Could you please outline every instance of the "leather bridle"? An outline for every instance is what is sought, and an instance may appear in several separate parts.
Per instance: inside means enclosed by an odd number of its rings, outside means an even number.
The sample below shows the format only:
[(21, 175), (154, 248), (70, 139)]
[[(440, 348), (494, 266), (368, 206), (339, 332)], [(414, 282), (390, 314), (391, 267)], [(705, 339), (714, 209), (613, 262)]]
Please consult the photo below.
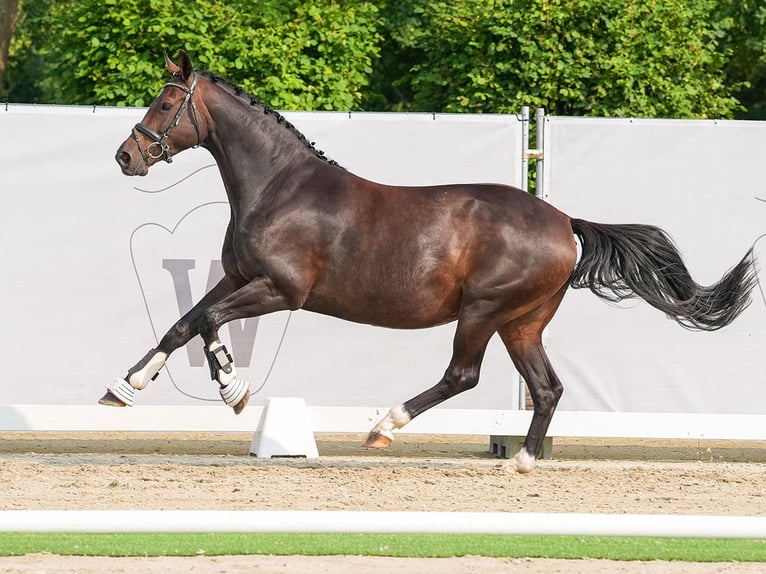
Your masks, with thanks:
[[(167, 141), (172, 130), (177, 126), (184, 111), (188, 107), (192, 125), (194, 126), (197, 137), (197, 142), (193, 147), (197, 148), (201, 144), (199, 126), (199, 119), (197, 109), (193, 100), (193, 96), (197, 85), (198, 75), (194, 72), (194, 78), (190, 87), (172, 82), (165, 84), (163, 90), (168, 87), (180, 89), (186, 94), (169, 125), (161, 135), (142, 123), (137, 123), (132, 130), (132, 136), (136, 143), (144, 161), (148, 166), (149, 160), (162, 160), (172, 164), (172, 154)], [(143, 134), (152, 141), (145, 149), (142, 145), (138, 133)], [(159, 148), (158, 154), (152, 151), (155, 146)]]

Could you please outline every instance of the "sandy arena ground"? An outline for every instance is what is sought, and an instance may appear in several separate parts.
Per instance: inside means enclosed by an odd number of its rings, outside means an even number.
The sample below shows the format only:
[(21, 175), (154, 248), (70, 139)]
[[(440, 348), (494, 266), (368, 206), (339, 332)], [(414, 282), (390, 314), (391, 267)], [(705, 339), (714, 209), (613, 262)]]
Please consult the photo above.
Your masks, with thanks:
[[(251, 436), (238, 433), (203, 434), (113, 433), (24, 433), (0, 433), (0, 509), (118, 509), (387, 510), (648, 513), (766, 515), (766, 444), (729, 442), (556, 440), (553, 459), (540, 462), (536, 471), (528, 475), (509, 474), (498, 467), (500, 461), (488, 452), (488, 437), (399, 435), (392, 448), (386, 451), (361, 449), (362, 435), (317, 435), (320, 459), (259, 459), (248, 455)], [(0, 572), (38, 573), (159, 572), (186, 570), (190, 572), (329, 572), (343, 574), (409, 569), (425, 574), (440, 572), (496, 572), (677, 573), (765, 572), (765, 564), (630, 563), (593, 560), (576, 561), (478, 558), (422, 559), (355, 557), (276, 557), (252, 556), (172, 558), (108, 558), (64, 557), (43, 554), (0, 559)]]

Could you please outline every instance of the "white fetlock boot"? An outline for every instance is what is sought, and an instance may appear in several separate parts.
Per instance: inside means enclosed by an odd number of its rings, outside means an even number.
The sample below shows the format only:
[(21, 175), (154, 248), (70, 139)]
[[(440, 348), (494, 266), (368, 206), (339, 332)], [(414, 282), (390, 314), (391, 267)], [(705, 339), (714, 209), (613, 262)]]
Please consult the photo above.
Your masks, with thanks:
[[(122, 378), (116, 378), (110, 383), (106, 385), (108, 392), (98, 403), (111, 406), (133, 406), (133, 402), (136, 390), (142, 390), (153, 380), (157, 377), (159, 371), (165, 364), (168, 356), (166, 353), (157, 351), (153, 349), (137, 365), (145, 364), (140, 369), (129, 374), (127, 380)], [(109, 396), (109, 392), (115, 398), (123, 404), (121, 404)]]

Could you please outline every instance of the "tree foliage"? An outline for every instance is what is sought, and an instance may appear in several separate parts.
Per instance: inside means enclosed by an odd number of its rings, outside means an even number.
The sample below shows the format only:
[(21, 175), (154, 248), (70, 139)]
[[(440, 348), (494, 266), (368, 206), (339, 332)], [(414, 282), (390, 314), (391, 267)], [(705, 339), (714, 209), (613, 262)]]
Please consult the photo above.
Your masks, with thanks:
[(405, 99), (396, 104), (416, 110), (435, 109), (450, 111), (516, 112), (522, 103), (561, 115), (653, 116), (674, 117), (727, 117), (738, 107), (724, 83), (723, 66), (727, 57), (717, 49), (726, 23), (709, 21), (716, 4), (716, 0), (618, 0), (455, 0), (451, 2), (432, 0), (413, 4), (401, 0), (389, 3), (391, 35), (399, 42), (399, 54), (391, 59), (409, 59), (412, 73), (399, 79), (396, 87)]
[(5, 86), (5, 77), (10, 44), (15, 29), (17, 18), (19, 0), (0, 0), (0, 96), (4, 94)]
[(552, 114), (653, 117), (731, 117), (745, 109), (766, 116), (766, 7), (762, 0), (374, 0), (112, 0), (21, 0), (22, 8), (11, 50), (10, 99), (22, 101), (112, 105), (145, 105), (154, 97), (165, 78), (162, 55), (186, 48), (198, 66), (208, 67), (281, 109), (359, 109), (392, 111), (517, 112), (520, 106), (543, 107)]
[(331, 0), (262, 2), (210, 0), (71, 0), (67, 2), (51, 2), (46, 14), (38, 16), (31, 24), (51, 31), (48, 44), (42, 47), (48, 71), (58, 82), (42, 96), (49, 100), (76, 104), (147, 105), (155, 96), (164, 78), (163, 51), (173, 55), (182, 47), (195, 57), (195, 63), (210, 68), (283, 109), (350, 109), (356, 106), (371, 70), (372, 60), (377, 57), (381, 38), (377, 33), (378, 12), (375, 5), (365, 1), (338, 3)]
[(742, 116), (753, 118), (766, 119), (766, 4), (761, 0), (719, 0), (719, 6), (713, 18), (722, 22), (728, 27), (728, 32), (721, 42), (723, 50), (732, 54), (724, 69), (728, 83), (733, 89), (733, 93), (748, 111)]

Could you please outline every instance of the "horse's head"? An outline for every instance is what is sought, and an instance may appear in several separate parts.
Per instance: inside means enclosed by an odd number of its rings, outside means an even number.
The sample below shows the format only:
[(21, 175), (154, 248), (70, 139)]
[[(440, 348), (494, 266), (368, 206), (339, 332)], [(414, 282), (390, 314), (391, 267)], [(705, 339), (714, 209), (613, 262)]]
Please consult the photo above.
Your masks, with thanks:
[(200, 145), (206, 136), (205, 124), (200, 114), (195, 98), (198, 76), (193, 70), (192, 62), (187, 54), (182, 50), (179, 55), (179, 65), (174, 64), (166, 55), (165, 60), (172, 79), (152, 103), (142, 121), (135, 125), (130, 136), (121, 144), (116, 154), (116, 160), (125, 175), (146, 175), (150, 166), (161, 160), (171, 163), (173, 155), (188, 148)]

